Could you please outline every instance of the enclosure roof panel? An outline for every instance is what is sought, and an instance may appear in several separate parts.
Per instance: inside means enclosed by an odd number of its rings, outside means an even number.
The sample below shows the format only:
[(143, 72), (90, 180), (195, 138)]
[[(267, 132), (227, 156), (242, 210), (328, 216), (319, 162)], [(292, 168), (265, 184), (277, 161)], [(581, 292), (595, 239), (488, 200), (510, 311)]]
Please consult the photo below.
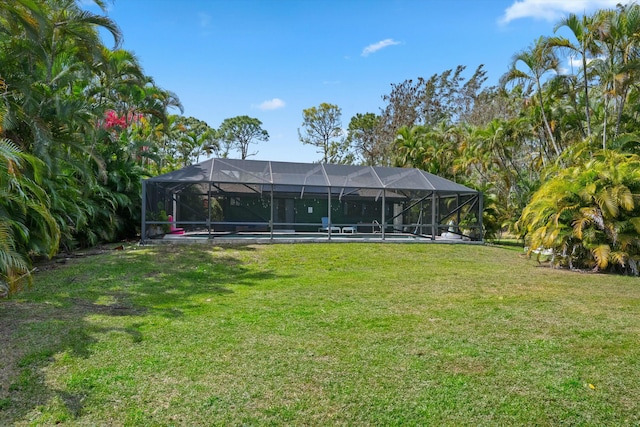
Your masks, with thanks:
[(184, 183), (203, 182), (244, 184), (281, 185), (309, 187), (357, 188), (366, 189), (425, 190), (458, 193), (476, 193), (476, 191), (451, 181), (418, 169), (378, 167), (353, 165), (295, 163), (255, 160), (225, 159), (209, 159), (203, 162), (146, 180), (152, 182), (177, 182)]
[(271, 175), (270, 162), (266, 161), (229, 159), (211, 159), (211, 166), (210, 182), (230, 183), (259, 184), (271, 183)]
[(327, 187), (327, 180), (323, 165), (319, 164), (294, 163), (282, 162), (271, 162), (272, 178), (274, 184), (287, 185), (314, 186), (312, 187)]
[(170, 182), (209, 182), (211, 174), (211, 170), (212, 162), (208, 161), (187, 166), (179, 170), (174, 171), (148, 179), (147, 181)]

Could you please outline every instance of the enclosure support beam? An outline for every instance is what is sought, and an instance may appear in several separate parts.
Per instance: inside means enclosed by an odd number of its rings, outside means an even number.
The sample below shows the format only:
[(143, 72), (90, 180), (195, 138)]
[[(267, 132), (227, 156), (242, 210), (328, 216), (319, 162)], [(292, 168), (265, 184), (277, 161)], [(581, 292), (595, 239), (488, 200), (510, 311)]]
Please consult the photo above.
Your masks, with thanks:
[[(477, 223), (475, 227), (480, 228), (481, 234), (479, 240), (482, 240), (484, 235), (482, 225), (483, 201), (482, 197), (483, 197), (481, 192), (478, 192), (478, 194), (465, 202), (458, 208), (460, 209), (466, 205), (464, 204), (470, 204), (469, 208), (469, 212), (474, 212), (474, 208), (478, 210), (478, 216)], [(479, 239), (472, 239), (473, 240), (477, 240)], [(471, 237), (470, 235), (466, 237)]]
[(478, 201), (477, 196), (473, 196), (473, 197), (467, 200), (460, 205), (457, 206), (457, 208), (450, 212), (442, 218), (442, 222), (446, 220), (453, 215), (456, 214), (458, 215), (458, 223), (459, 225), (460, 217), (460, 213), (463, 208), (468, 205), (470, 205), (469, 210), (473, 210), (474, 209), (477, 202)]
[(177, 209), (178, 203), (179, 205), (178, 198), (179, 197), (178, 193), (173, 193), (172, 196), (172, 210), (174, 225), (178, 220)]
[(141, 216), (142, 214), (141, 223), (141, 244), (145, 245), (146, 233), (146, 202), (147, 204), (146, 195), (146, 187), (147, 183), (145, 179), (142, 182), (142, 191), (141, 195), (142, 199), (142, 209)]
[(392, 221), (408, 212), (412, 208), (420, 204), (420, 212), (422, 212), (423, 206), (422, 207), (422, 202), (432, 196), (430, 194), (426, 196), (410, 204), (410, 205), (403, 209), (397, 214), (396, 215), (394, 211), (394, 215), (391, 219)]
[(270, 200), (270, 212), (271, 210), (270, 217), (270, 239), (273, 240), (274, 228), (274, 187), (272, 183), (271, 185)]
[(479, 239), (480, 241), (484, 241), (483, 217), (483, 212), (484, 208), (483, 201), (483, 193), (479, 191), (478, 196), (478, 212), (479, 234), (480, 232)]
[(382, 194), (382, 218), (381, 216), (382, 222), (382, 227), (381, 232), (382, 240), (385, 240), (386, 219), (386, 190), (383, 189)]
[(436, 208), (436, 192), (434, 191), (432, 195), (431, 212), (431, 240), (435, 240), (436, 239), (437, 229)]
[(328, 220), (328, 240), (331, 240), (332, 230), (331, 203), (331, 187), (328, 187), (328, 214), (327, 212)]
[(208, 185), (207, 200), (208, 213), (207, 222), (208, 237), (210, 240), (212, 236), (211, 223), (211, 215), (212, 209), (211, 200), (212, 184), (210, 181)]

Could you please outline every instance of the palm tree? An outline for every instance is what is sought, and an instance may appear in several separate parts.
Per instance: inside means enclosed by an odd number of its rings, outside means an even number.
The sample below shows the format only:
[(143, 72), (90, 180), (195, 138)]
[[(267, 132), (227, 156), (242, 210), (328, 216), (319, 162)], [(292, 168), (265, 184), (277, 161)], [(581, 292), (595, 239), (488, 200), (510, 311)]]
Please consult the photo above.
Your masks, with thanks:
[(41, 29), (41, 35), (38, 45), (39, 49), (35, 52), (40, 54), (45, 63), (46, 71), (45, 82), (50, 83), (53, 78), (53, 69), (54, 65), (61, 55), (67, 55), (72, 48), (76, 58), (86, 64), (92, 64), (102, 55), (102, 44), (97, 28), (101, 28), (110, 32), (114, 38), (115, 47), (121, 43), (122, 35), (114, 21), (105, 16), (97, 15), (91, 12), (79, 8), (75, 0), (53, 0), (45, 3), (45, 12), (48, 18)]
[(201, 154), (209, 152), (217, 152), (219, 143), (217, 139), (217, 132), (208, 126), (205, 122), (192, 117), (180, 117), (180, 124), (176, 142), (182, 166), (186, 166), (198, 161)]
[(404, 126), (397, 131), (395, 143), (396, 158), (395, 159), (395, 166), (400, 167), (420, 167), (424, 162), (426, 154), (426, 148), (424, 142), (424, 137), (427, 131), (426, 127), (418, 125), (410, 127)]
[(46, 192), (42, 189), (37, 181), (28, 177), (24, 172), (30, 170), (32, 176), (38, 179), (41, 174), (42, 163), (34, 157), (24, 153), (13, 143), (5, 139), (0, 139), (0, 293), (12, 293), (19, 289), (22, 283), (31, 280), (29, 269), (29, 256), (33, 254), (51, 256), (57, 251), (60, 235), (60, 231), (48, 208), (50, 200)]
[(601, 47), (601, 55), (593, 61), (593, 68), (599, 78), (605, 106), (603, 118), (603, 149), (606, 148), (607, 135), (608, 107), (613, 100), (613, 111), (616, 121), (613, 133), (614, 138), (620, 134), (623, 116), (628, 99), (638, 77), (640, 68), (640, 54), (638, 50), (638, 45), (640, 29), (640, 6), (633, 4), (628, 6), (619, 6), (619, 10), (606, 10), (597, 12), (594, 16), (593, 27)]
[(118, 114), (126, 114), (130, 112), (131, 108), (128, 102), (131, 98), (130, 93), (133, 88), (143, 87), (150, 82), (150, 78), (146, 76), (137, 58), (133, 53), (123, 49), (111, 50), (103, 46), (99, 59), (95, 65), (95, 74), (87, 90), (88, 97), (95, 97), (96, 104), (100, 105), (109, 104), (105, 107), (115, 110)]
[(548, 39), (548, 43), (553, 47), (566, 49), (572, 54), (577, 54), (581, 58), (585, 101), (585, 115), (587, 127), (587, 136), (591, 138), (591, 131), (589, 93), (589, 77), (588, 68), (589, 60), (600, 54), (601, 50), (597, 39), (596, 34), (593, 30), (594, 18), (583, 15), (581, 19), (573, 13), (565, 18), (561, 19), (554, 29), (555, 32), (564, 27), (568, 28), (576, 39), (577, 44), (573, 44), (567, 39), (563, 37), (553, 37)]
[(456, 162), (456, 166), (466, 179), (467, 185), (473, 186), (491, 194), (494, 214), (498, 215), (492, 221), (498, 221), (501, 226), (511, 226), (519, 217), (538, 181), (539, 166), (535, 162), (536, 158), (528, 144), (531, 137), (530, 125), (524, 117), (520, 119), (506, 120), (495, 119), (483, 128), (473, 128), (469, 134), (459, 146), (459, 156)]
[(617, 78), (619, 82), (618, 101), (618, 105), (616, 113), (616, 124), (614, 137), (618, 136), (620, 132), (622, 117), (631, 89), (639, 75), (640, 63), (640, 55), (638, 52), (638, 47), (640, 28), (640, 7), (636, 4), (631, 4), (626, 6), (620, 6), (617, 15), (618, 19), (613, 21), (613, 25), (616, 25), (613, 38), (617, 49), (616, 55), (619, 59), (622, 73)]
[(455, 179), (456, 168), (455, 167), (456, 160), (459, 156), (459, 148), (463, 140), (465, 140), (465, 133), (469, 130), (464, 125), (455, 126), (442, 121), (438, 125), (428, 128), (428, 132), (424, 136), (426, 155), (420, 167), (428, 172), (450, 179)]
[(556, 170), (554, 176), (546, 181), (535, 194), (523, 213), (519, 224), (526, 234), (530, 253), (539, 248), (551, 249), (554, 254), (554, 262), (572, 268), (591, 268), (599, 272), (616, 267), (627, 273), (637, 275), (640, 264), (640, 206), (634, 196), (640, 191), (640, 156), (623, 154), (609, 150), (594, 153), (592, 159), (573, 167)]
[(10, 37), (16, 36), (18, 34), (24, 34), (31, 38), (37, 37), (39, 25), (45, 18), (42, 10), (40, 6), (37, 2), (33, 2), (29, 0), (0, 0), (0, 34), (4, 34)]
[[(552, 129), (546, 115), (542, 88), (544, 76), (549, 72), (553, 72), (557, 73), (559, 65), (558, 59), (549, 43), (547, 38), (540, 37), (532, 47), (517, 54), (513, 58), (510, 70), (500, 79), (503, 86), (513, 82), (534, 85), (537, 93), (540, 106), (540, 110), (544, 126), (548, 137), (552, 144), (556, 157), (562, 153), (557, 143)], [(516, 68), (519, 63), (524, 64), (528, 71), (526, 72)]]

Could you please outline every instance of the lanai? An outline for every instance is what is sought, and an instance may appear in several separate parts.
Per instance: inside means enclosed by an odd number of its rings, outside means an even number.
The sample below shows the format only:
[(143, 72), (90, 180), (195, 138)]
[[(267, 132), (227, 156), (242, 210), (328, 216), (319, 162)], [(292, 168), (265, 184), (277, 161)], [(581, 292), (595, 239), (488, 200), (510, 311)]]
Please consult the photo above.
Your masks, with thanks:
[[(315, 164), (233, 159), (210, 159), (203, 162), (143, 181), (142, 234), (144, 240), (171, 233), (168, 227), (184, 229), (186, 235), (198, 234), (212, 237), (244, 233), (259, 233), (273, 240), (275, 234), (284, 233), (301, 236), (309, 233), (329, 239), (334, 235), (344, 231), (354, 235), (374, 235), (384, 241), (390, 233), (417, 236), (429, 240), (435, 240), (445, 234), (465, 240), (482, 240), (482, 193), (418, 169), (326, 164)], [(158, 227), (164, 227), (164, 232), (158, 232)]]

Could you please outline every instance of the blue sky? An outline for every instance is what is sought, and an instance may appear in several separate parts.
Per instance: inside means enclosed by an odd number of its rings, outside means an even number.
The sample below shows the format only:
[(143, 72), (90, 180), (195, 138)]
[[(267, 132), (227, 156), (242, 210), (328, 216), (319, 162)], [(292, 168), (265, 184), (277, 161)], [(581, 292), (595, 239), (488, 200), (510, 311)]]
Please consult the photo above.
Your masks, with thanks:
[(379, 112), (383, 105), (382, 96), (390, 92), (391, 84), (439, 73), (466, 64), (468, 77), (480, 63), (485, 65), (490, 84), (495, 84), (508, 67), (514, 54), (530, 45), (541, 35), (552, 35), (555, 23), (568, 13), (589, 13), (600, 7), (614, 7), (620, 0), (260, 0), (115, 0), (109, 7), (108, 15), (118, 24), (124, 35), (124, 48), (135, 53), (147, 74), (161, 87), (176, 93), (185, 107), (184, 115), (198, 118), (217, 128), (225, 118), (246, 115), (260, 119), (271, 140), (253, 146), (254, 159), (311, 162), (321, 158), (314, 147), (300, 143), (297, 131), (302, 122), (302, 110), (326, 102), (341, 107), (344, 129), (356, 113)]

